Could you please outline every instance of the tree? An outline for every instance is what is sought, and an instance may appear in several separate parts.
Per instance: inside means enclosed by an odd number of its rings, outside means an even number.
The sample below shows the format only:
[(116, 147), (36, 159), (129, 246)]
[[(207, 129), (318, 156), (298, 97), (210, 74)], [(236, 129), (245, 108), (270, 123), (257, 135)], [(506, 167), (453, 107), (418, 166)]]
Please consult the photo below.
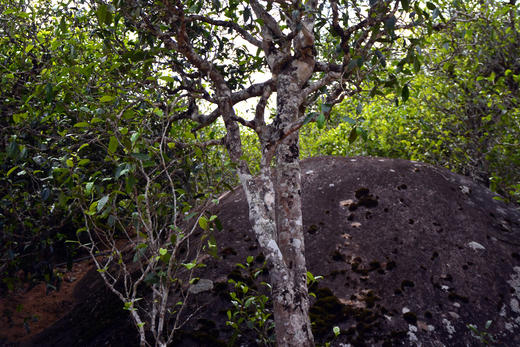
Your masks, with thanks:
[[(193, 135), (180, 125), (172, 126), (154, 105), (162, 88), (157, 79), (149, 80), (151, 65), (144, 55), (113, 54), (106, 39), (105, 12), (86, 7), (80, 2), (35, 2), (13, 1), (0, 8), (1, 34), (1, 78), (0, 177), (0, 251), (2, 284), (12, 291), (21, 280), (33, 282), (45, 280), (49, 290), (59, 289), (60, 274), (55, 265), (66, 261), (70, 267), (80, 251), (73, 246), (78, 244), (90, 254), (107, 285), (122, 301), (136, 325), (143, 345), (152, 338), (159, 344), (168, 344), (177, 330), (185, 323), (181, 318), (189, 294), (182, 282), (190, 280), (202, 247), (211, 254), (215, 249), (213, 240), (208, 234), (217, 222), (204, 213), (211, 200), (206, 193), (228, 183), (227, 169), (219, 168), (219, 173), (212, 172), (209, 164), (201, 171), (202, 162), (220, 159), (219, 152), (208, 153), (202, 146), (192, 146)], [(204, 231), (198, 241), (194, 235), (198, 224)], [(176, 295), (176, 304), (170, 306), (169, 299)], [(147, 289), (152, 295), (141, 295)]]
[[(397, 0), (341, 1), (281, 1), (201, 0), (152, 2), (134, 1), (99, 2), (97, 13), (110, 45), (121, 54), (144, 55), (166, 73), (163, 102), (159, 107), (170, 122), (183, 121), (191, 126), (193, 132), (201, 132), (212, 123), (223, 121), (226, 131), (225, 136), (215, 141), (225, 146), (247, 196), (251, 224), (261, 247), (271, 266), (270, 272), (277, 340), (279, 346), (310, 346), (314, 344), (308, 313), (309, 302), (306, 284), (306, 268), (301, 206), (301, 174), (299, 164), (299, 128), (311, 121), (323, 124), (336, 103), (363, 90), (363, 83), (369, 81), (374, 95), (380, 92), (381, 87), (392, 88), (406, 100), (409, 94), (408, 86), (399, 84), (396, 74), (384, 72), (388, 57), (399, 54), (398, 72), (411, 73), (407, 66), (417, 64), (417, 48), (422, 27), (432, 30), (432, 22), (443, 16), (432, 2), (421, 5), (419, 1)], [(241, 139), (241, 126), (251, 128), (258, 136), (262, 156), (258, 176), (253, 176), (243, 154)], [(256, 100), (255, 112), (248, 118), (236, 113), (236, 104), (251, 99)], [(270, 117), (265, 114), (266, 106), (275, 93), (275, 113)], [(136, 34), (140, 43), (129, 48), (124, 40)], [(121, 33), (114, 29), (122, 19), (128, 31)], [(254, 76), (259, 73), (266, 77), (264, 82), (255, 83)], [(176, 95), (174, 103), (168, 101)], [(400, 54), (392, 50), (399, 48)]]
[[(519, 42), (518, 4), (501, 2), (485, 3), (475, 0), (454, 3), (442, 9), (451, 20), (444, 30), (429, 36), (422, 46), (421, 68), (408, 85), (413, 92), (408, 102), (395, 105), (388, 98), (382, 97), (371, 100), (364, 99), (363, 107), (358, 108), (358, 100), (348, 99), (333, 110), (326, 131), (319, 132), (314, 126), (303, 129), (302, 146), (304, 154), (321, 155), (368, 155), (403, 158), (431, 163), (471, 177), (477, 181), (485, 184), (509, 200), (518, 201), (520, 189), (519, 180), (520, 153), (518, 146), (520, 127), (519, 108), (520, 102), (518, 88), (520, 77), (518, 60)], [(347, 146), (337, 139), (356, 139), (354, 128), (366, 141)], [(347, 116), (348, 122), (340, 122)]]

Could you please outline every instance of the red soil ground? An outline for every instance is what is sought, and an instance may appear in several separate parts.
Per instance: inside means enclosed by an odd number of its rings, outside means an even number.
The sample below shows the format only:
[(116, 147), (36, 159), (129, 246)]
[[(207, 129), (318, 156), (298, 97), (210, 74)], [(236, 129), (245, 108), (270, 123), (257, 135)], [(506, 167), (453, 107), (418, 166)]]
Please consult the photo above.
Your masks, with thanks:
[(59, 291), (52, 290), (47, 293), (45, 284), (41, 283), (31, 289), (26, 288), (19, 288), (5, 296), (0, 298), (0, 325), (2, 328), (0, 332), (0, 342), (6, 340), (11, 343), (28, 341), (33, 336), (39, 333), (50, 326), (65, 315), (74, 305), (74, 299), (73, 294), (74, 288), (79, 281), (93, 266), (92, 260), (87, 260), (79, 263), (75, 263), (70, 271), (63, 271), (63, 280), (61, 285)]

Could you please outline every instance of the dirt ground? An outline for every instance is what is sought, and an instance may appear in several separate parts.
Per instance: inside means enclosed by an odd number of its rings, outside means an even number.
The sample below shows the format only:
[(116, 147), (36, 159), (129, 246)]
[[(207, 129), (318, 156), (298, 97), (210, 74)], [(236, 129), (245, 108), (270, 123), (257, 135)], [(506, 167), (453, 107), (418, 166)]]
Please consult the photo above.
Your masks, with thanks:
[(20, 288), (10, 293), (5, 297), (0, 297), (0, 325), (2, 329), (0, 333), (0, 341), (19, 342), (25, 342), (35, 335), (41, 332), (50, 326), (69, 312), (74, 305), (74, 301), (73, 292), (76, 285), (83, 276), (94, 266), (91, 260), (86, 260), (74, 264), (70, 271), (63, 270), (63, 280), (61, 285), (59, 291), (51, 290), (46, 294), (46, 284), (41, 283), (30, 289), (28, 287)]

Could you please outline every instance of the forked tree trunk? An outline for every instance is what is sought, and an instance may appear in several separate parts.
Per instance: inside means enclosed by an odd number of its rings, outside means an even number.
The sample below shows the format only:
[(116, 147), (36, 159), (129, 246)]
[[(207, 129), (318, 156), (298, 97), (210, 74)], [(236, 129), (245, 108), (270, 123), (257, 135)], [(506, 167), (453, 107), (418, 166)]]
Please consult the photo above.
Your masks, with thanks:
[[(247, 197), (250, 211), (249, 218), (261, 247), (273, 267), (270, 271), (276, 335), (278, 346), (288, 346), (301, 347), (314, 346), (309, 315), (309, 300), (306, 280), (307, 276), (301, 206), (301, 172), (299, 162), (299, 153), (298, 132), (296, 131), (284, 138), (276, 147), (276, 165), (272, 172), (269, 159), (264, 156), (260, 173), (255, 179), (247, 172), (239, 170), (239, 175)], [(300, 96), (301, 86), (296, 69), (289, 69), (288, 73), (279, 76), (279, 83), (277, 97), (277, 120), (275, 125), (280, 133), (284, 133), (289, 125), (297, 119), (302, 101)]]
[(261, 173), (255, 178), (248, 174), (239, 174), (248, 200), (250, 213), (249, 218), (261, 247), (272, 266), (270, 270), (270, 280), (273, 290), (272, 295), (277, 346), (306, 347), (314, 345), (309, 316), (309, 301), (306, 282), (306, 270), (301, 208), (301, 182), (298, 155), (294, 152), (285, 152), (297, 144), (297, 134), (289, 138), (286, 145), (280, 146), (275, 173), (271, 173), (269, 168), (262, 169)]

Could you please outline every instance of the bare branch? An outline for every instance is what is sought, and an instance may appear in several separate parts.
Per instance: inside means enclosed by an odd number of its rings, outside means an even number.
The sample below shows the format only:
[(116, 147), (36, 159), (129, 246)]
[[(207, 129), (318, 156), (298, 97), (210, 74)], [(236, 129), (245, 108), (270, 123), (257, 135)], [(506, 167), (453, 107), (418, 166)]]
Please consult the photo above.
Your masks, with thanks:
[(233, 29), (243, 38), (250, 43), (255, 46), (261, 48), (262, 42), (253, 36), (246, 30), (240, 26), (235, 22), (220, 20), (218, 20), (200, 15), (192, 15), (187, 17), (186, 16), (186, 21), (201, 21), (218, 26), (220, 26)]
[(335, 72), (328, 72), (324, 77), (319, 80), (312, 83), (306, 88), (304, 89), (302, 93), (302, 97), (305, 99), (306, 98), (312, 93), (325, 86), (329, 84), (333, 81), (340, 78), (341, 77), (341, 73)]
[(271, 85), (268, 85), (268, 86), (264, 88), (262, 95), (258, 103), (257, 104), (255, 111), (255, 119), (254, 121), (257, 128), (258, 129), (259, 129), (265, 126), (265, 120), (264, 116), (265, 110), (266, 105), (269, 98), (272, 93), (272, 89)]
[(241, 101), (243, 101), (253, 97), (261, 96), (264, 92), (265, 88), (269, 87), (272, 91), (275, 89), (275, 85), (274, 80), (270, 79), (265, 82), (254, 84), (243, 90), (236, 92), (231, 95), (231, 100), (233, 105)]
[(338, 64), (329, 63), (321, 62), (315, 62), (314, 72), (327, 72), (325, 73), (332, 72), (342, 72), (343, 68), (342, 65)]
[(234, 115), (230, 118), (233, 120), (243, 125), (252, 129), (256, 129), (255, 122), (253, 121), (248, 121), (241, 117), (236, 115)]
[(251, 0), (250, 3), (254, 11), (258, 18), (259, 18), (263, 21), (265, 25), (274, 36), (273, 39), (283, 39), (284, 36), (277, 22), (263, 7), (257, 0)]

